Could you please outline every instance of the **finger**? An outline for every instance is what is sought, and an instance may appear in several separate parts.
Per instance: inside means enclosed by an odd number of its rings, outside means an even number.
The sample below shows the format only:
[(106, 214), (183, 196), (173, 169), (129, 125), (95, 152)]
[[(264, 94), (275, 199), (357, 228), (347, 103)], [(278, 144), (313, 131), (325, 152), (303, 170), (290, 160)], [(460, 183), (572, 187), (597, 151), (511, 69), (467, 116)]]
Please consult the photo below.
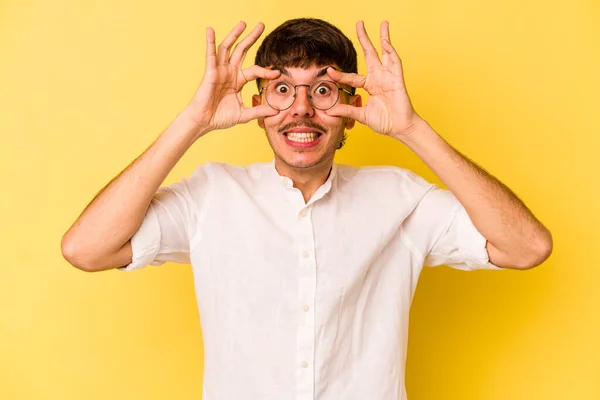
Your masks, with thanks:
[(388, 22), (384, 21), (381, 27), (381, 32), (382, 52), (383, 56), (387, 58), (388, 65), (390, 64), (398, 68), (401, 73), (401, 60), (397, 52), (391, 43), (389, 31), (389, 26)]
[(226, 65), (229, 61), (230, 55), (230, 51), (236, 41), (240, 36), (246, 27), (245, 22), (241, 21), (227, 36), (221, 43), (218, 48), (217, 60), (219, 65)]
[(272, 108), (267, 104), (263, 104), (255, 107), (243, 107), (239, 123), (246, 123), (252, 120), (276, 115), (280, 112)]
[(258, 78), (273, 80), (271, 79), (276, 79), (280, 76), (281, 72), (278, 70), (274, 70), (266, 68), (256, 65), (255, 65), (240, 71), (243, 77), (246, 82), (242, 82), (244, 83), (257, 79)]
[(206, 69), (210, 69), (216, 67), (217, 63), (216, 49), (215, 44), (215, 33), (212, 27), (208, 27), (206, 30)]
[(345, 104), (338, 104), (329, 110), (326, 111), (326, 114), (331, 116), (344, 117), (352, 119), (366, 125), (366, 120), (364, 114), (364, 107), (357, 107)]
[(344, 84), (348, 85), (355, 88), (363, 88), (365, 84), (366, 80), (366, 76), (353, 73), (344, 73), (336, 70), (330, 67), (327, 71), (328, 76), (332, 78), (335, 81)]
[(367, 67), (371, 67), (376, 66), (381, 64), (377, 51), (373, 45), (365, 29), (363, 21), (358, 21), (357, 26), (357, 35), (365, 56)]
[(237, 66), (241, 66), (246, 56), (248, 49), (256, 42), (263, 32), (265, 27), (263, 23), (259, 23), (248, 36), (247, 36), (240, 42), (236, 45), (229, 60), (230, 64)]
[(385, 66), (388, 66), (390, 62), (390, 53), (384, 49), (384, 42), (391, 43), (390, 40), (389, 29), (389, 25), (387, 21), (383, 21), (380, 26), (380, 39), (382, 46), (382, 52), (381, 56), (382, 60), (382, 64)]
[(402, 62), (395, 49), (392, 44), (386, 41), (382, 41), (382, 47), (385, 53), (387, 53), (389, 58), (388, 59), (392, 67), (392, 71), (397, 74), (402, 74)]

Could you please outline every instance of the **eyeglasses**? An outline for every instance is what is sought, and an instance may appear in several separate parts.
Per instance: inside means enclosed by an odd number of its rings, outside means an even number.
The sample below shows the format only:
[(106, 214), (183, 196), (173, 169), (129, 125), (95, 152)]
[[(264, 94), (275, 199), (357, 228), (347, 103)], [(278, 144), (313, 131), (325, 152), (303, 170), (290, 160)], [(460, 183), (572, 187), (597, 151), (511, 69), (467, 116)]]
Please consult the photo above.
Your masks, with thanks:
[(278, 81), (272, 82), (265, 87), (260, 87), (260, 93), (265, 92), (265, 98), (267, 103), (274, 109), (281, 111), (285, 110), (291, 107), (296, 99), (297, 87), (303, 86), (308, 88), (308, 96), (310, 104), (316, 109), (323, 110), (327, 110), (331, 108), (338, 102), (340, 95), (340, 90), (352, 96), (354, 94), (349, 91), (340, 87), (334, 81), (323, 80), (312, 83), (312, 85), (304, 84), (293, 85), (283, 81)]

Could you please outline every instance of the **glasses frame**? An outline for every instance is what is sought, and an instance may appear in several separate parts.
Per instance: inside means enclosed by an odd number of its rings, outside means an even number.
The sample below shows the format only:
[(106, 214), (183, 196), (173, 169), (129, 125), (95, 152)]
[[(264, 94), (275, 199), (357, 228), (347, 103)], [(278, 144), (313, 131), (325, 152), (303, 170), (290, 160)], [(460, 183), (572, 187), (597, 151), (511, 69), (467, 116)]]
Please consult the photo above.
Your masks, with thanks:
[(274, 81), (263, 87), (261, 85), (259, 92), (262, 96), (262, 92), (272, 85), (275, 84), (285, 83), (294, 88), (294, 90), (292, 103), (287, 107), (282, 109), (274, 107), (268, 100), (265, 92), (265, 100), (270, 107), (276, 110), (280, 111), (284, 111), (292, 107), (295, 102), (297, 93), (297, 87), (301, 87), (303, 86), (308, 88), (308, 93), (310, 93), (310, 89), (314, 86), (320, 83), (325, 82), (334, 84), (338, 89), (337, 93), (337, 97), (333, 104), (327, 108), (320, 108), (315, 106), (312, 100), (312, 95), (308, 94), (309, 102), (313, 108), (323, 111), (329, 110), (335, 106), (339, 101), (341, 90), (351, 96), (354, 94), (348, 90), (341, 87), (335, 82), (330, 80), (320, 80), (316, 81), (310, 85), (306, 84), (302, 84), (292, 85), (291, 83), (283, 81)]

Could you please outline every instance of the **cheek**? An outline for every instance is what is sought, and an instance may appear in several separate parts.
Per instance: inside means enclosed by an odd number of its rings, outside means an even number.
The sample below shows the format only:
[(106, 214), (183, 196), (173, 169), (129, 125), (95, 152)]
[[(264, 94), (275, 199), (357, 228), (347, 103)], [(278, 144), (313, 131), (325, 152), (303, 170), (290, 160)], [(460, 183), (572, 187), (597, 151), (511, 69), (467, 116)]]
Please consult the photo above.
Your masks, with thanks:
[(341, 117), (330, 116), (322, 112), (319, 116), (319, 124), (320, 124), (327, 127), (330, 131), (336, 131), (338, 130), (345, 125), (345, 119)]
[(278, 136), (277, 131), (281, 124), (280, 124), (275, 121), (269, 121), (265, 120), (264, 126), (264, 130), (268, 136)]
[(274, 132), (276, 133), (278, 128), (283, 125), (285, 120), (285, 116), (280, 113), (279, 114), (271, 117), (266, 117), (263, 121), (265, 128), (266, 132)]

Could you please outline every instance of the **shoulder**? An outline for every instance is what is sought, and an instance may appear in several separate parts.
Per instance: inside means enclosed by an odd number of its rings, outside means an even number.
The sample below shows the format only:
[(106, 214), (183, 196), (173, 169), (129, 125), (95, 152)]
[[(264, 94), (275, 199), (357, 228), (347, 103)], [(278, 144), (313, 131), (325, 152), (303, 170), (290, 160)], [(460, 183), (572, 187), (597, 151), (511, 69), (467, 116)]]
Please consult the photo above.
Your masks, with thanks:
[(435, 185), (427, 181), (417, 174), (410, 170), (394, 166), (372, 166), (356, 167), (345, 165), (338, 165), (339, 180), (350, 186), (354, 186), (380, 188), (396, 188), (405, 191), (427, 191), (434, 187)]
[(222, 179), (227, 179), (227, 178), (238, 181), (242, 181), (247, 179), (251, 179), (262, 174), (268, 164), (269, 163), (255, 163), (247, 166), (224, 163), (225, 162), (208, 162), (200, 165), (194, 170), (190, 178), (191, 179), (213, 179), (217, 178)]
[(269, 170), (269, 163), (256, 163), (245, 166), (241, 165), (228, 164), (223, 162), (208, 162), (200, 165), (195, 169), (187, 181), (191, 188), (202, 191), (210, 191), (214, 190), (225, 191), (235, 190), (241, 188), (248, 190), (257, 190), (261, 183), (260, 178), (267, 175)]

